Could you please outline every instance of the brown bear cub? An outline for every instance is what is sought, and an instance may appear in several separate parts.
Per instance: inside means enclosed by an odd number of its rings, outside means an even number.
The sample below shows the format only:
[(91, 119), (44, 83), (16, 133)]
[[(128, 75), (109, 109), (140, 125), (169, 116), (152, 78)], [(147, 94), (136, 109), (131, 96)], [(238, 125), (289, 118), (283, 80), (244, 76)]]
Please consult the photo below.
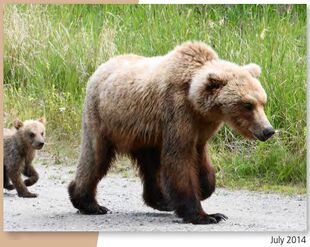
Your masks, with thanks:
[[(16, 120), (14, 124), (15, 129), (4, 129), (4, 188), (10, 190), (16, 189), (19, 197), (37, 197), (37, 195), (28, 191), (26, 186), (30, 186), (34, 184), (38, 181), (39, 175), (31, 164), (35, 156), (36, 150), (42, 149), (44, 144), (45, 132), (45, 118), (41, 118), (37, 120), (27, 120), (23, 122)], [(22, 181), (22, 174), (29, 178)]]
[(117, 154), (124, 154), (129, 156), (138, 168), (143, 185), (143, 198), (146, 204), (158, 210), (173, 211), (186, 222), (197, 224), (217, 223), (228, 218), (220, 213), (208, 214), (202, 209), (201, 201), (209, 197), (215, 190), (215, 173), (211, 163), (207, 143), (225, 121), (246, 138), (264, 141), (273, 135), (274, 131), (264, 112), (267, 96), (258, 79), (261, 71), (257, 64), (242, 66), (220, 59), (215, 51), (202, 42), (188, 42), (177, 47), (164, 56), (152, 57), (145, 57), (134, 55), (125, 55), (112, 58), (97, 69), (88, 83), (83, 116), (83, 134), (80, 158), (75, 178), (68, 187), (71, 203), (84, 214), (105, 214), (108, 210), (96, 202), (96, 190), (98, 182), (105, 176)]

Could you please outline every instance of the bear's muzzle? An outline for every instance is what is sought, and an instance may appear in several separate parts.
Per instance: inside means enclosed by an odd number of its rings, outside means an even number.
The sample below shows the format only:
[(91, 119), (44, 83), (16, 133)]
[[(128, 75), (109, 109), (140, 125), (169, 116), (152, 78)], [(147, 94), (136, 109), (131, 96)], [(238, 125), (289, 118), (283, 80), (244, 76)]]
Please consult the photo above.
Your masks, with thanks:
[(265, 141), (267, 140), (274, 135), (275, 131), (273, 128), (274, 127), (268, 127), (264, 129), (262, 129), (264, 130), (259, 133), (254, 133), (255, 137), (261, 141)]

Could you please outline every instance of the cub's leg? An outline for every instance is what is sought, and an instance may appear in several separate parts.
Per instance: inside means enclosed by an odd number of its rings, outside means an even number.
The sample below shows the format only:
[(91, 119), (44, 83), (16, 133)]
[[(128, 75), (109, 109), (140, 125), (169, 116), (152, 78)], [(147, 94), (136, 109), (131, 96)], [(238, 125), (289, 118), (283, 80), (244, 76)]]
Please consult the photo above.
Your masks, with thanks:
[(27, 176), (28, 178), (24, 180), (24, 182), (26, 186), (30, 186), (34, 184), (38, 181), (39, 177), (38, 173), (36, 171), (32, 165), (30, 164), (26, 164), (24, 169), (23, 170), (23, 175)]
[(17, 191), (19, 197), (24, 197), (28, 198), (37, 197), (37, 194), (36, 194), (29, 192), (27, 188), (22, 179), (21, 173), (22, 169), (22, 164), (17, 164), (19, 165), (12, 165), (8, 170), (8, 175), (13, 184)]
[(13, 190), (15, 188), (10, 182), (10, 178), (9, 180), (7, 169), (5, 165), (3, 171), (4, 172), (4, 176), (3, 187), (8, 190)]
[(172, 211), (173, 209), (165, 197), (162, 192), (160, 181), (160, 152), (158, 148), (144, 148), (131, 152), (131, 157), (136, 164), (138, 165), (140, 176), (142, 180), (143, 184), (143, 198), (145, 203), (149, 206), (155, 209), (162, 211)]

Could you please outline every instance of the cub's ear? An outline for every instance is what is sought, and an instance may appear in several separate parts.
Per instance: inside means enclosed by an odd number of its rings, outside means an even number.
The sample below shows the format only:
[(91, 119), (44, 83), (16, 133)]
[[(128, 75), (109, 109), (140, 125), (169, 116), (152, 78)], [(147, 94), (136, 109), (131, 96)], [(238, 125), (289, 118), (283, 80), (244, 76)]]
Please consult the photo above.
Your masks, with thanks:
[(242, 67), (249, 72), (253, 77), (257, 78), (259, 77), (261, 73), (261, 69), (259, 65), (253, 63), (249, 63), (251, 64), (245, 65)]
[(18, 130), (19, 129), (23, 126), (23, 122), (18, 119), (16, 119), (13, 124), (16, 129)]
[(46, 120), (45, 117), (42, 117), (37, 120), (37, 121), (41, 122), (44, 126), (46, 124)]
[(218, 73), (217, 73), (212, 72), (207, 75), (207, 82), (206, 86), (207, 90), (212, 90), (220, 88), (226, 85), (228, 80), (227, 79), (225, 76)]

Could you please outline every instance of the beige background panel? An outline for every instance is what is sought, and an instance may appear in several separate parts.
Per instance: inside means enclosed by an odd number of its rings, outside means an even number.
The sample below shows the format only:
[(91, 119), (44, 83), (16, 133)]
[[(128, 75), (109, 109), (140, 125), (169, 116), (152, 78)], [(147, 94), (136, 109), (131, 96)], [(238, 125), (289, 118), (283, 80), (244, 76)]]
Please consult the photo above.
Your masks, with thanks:
[[(3, 195), (1, 192), (0, 197), (1, 202), (0, 207), (0, 215), (1, 225), (0, 240), (1, 246), (16, 247), (20, 247), (21, 245), (24, 247), (35, 247), (40, 246), (49, 247), (62, 246), (67, 245), (65, 246), (83, 247), (87, 246), (89, 247), (96, 246), (98, 237), (98, 232), (90, 233), (84, 233), (82, 232), (72, 233), (7, 233), (3, 232)], [(1, 4), (0, 7), (0, 129), (3, 130), (3, 4)], [(35, 3), (68, 3), (72, 4), (77, 3), (92, 3), (101, 4), (105, 3), (108, 4), (115, 3), (119, 4), (128, 3), (139, 3), (135, 0), (110, 0), (106, 1), (90, 0), (69, 1), (67, 0), (63, 1), (59, 0), (39, 1), (15, 1), (5, 0), (4, 4)], [(2, 131), (0, 131), (0, 161), (1, 167), (3, 166), (3, 141)], [(0, 171), (0, 180), (1, 188), (3, 185), (3, 169), (1, 168)]]
[(28, 247), (37, 247), (41, 246), (48, 247), (63, 246), (86, 247), (84, 246), (91, 247), (96, 247), (98, 235), (98, 233), (38, 233), (8, 233), (0, 232), (0, 240), (1, 246), (14, 247), (21, 247), (19, 246)]

